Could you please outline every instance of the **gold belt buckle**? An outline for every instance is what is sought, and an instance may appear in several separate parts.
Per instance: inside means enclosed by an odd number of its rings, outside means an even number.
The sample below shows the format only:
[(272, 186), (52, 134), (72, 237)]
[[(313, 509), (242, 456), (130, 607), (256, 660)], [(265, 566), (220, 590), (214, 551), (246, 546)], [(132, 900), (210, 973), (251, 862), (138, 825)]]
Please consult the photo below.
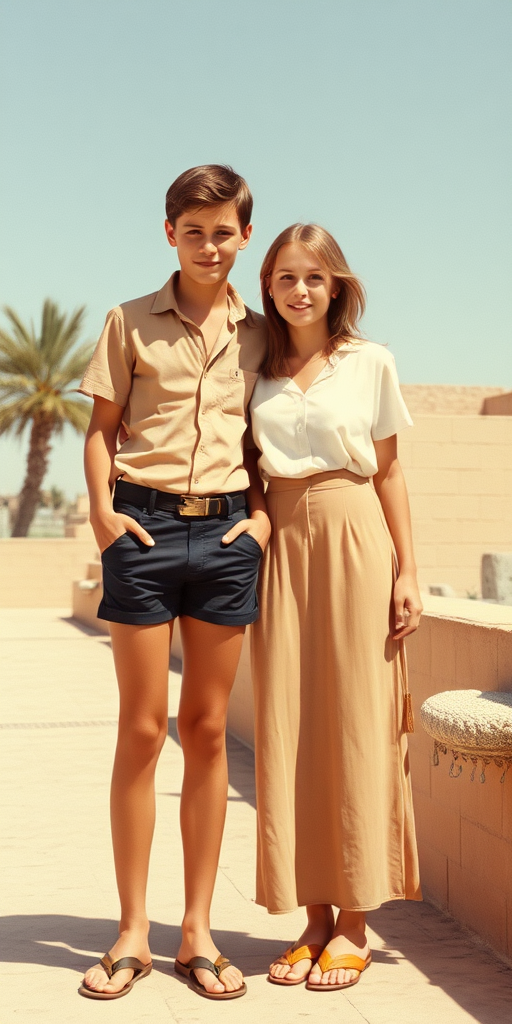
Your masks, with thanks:
[(178, 509), (180, 516), (198, 516), (219, 515), (222, 507), (222, 499), (217, 497), (203, 497), (187, 495), (179, 495), (182, 503), (178, 505)]
[(208, 514), (208, 505), (209, 499), (202, 497), (186, 495), (180, 495), (180, 497), (182, 504), (178, 505), (178, 509), (180, 516), (200, 516)]

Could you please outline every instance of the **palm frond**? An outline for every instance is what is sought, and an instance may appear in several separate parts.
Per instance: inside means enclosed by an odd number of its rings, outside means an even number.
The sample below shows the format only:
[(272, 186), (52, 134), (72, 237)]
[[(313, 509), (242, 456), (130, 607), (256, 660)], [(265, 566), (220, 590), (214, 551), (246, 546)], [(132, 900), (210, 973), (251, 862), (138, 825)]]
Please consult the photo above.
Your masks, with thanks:
[(94, 345), (87, 343), (72, 352), (67, 362), (52, 374), (50, 380), (52, 388), (60, 390), (66, 388), (74, 382), (80, 381), (90, 360), (90, 358), (94, 349)]
[(18, 343), (29, 347), (37, 344), (32, 324), (30, 330), (27, 329), (14, 310), (8, 306), (3, 306), (3, 312), (9, 320), (13, 329), (13, 333)]
[(24, 344), (18, 345), (15, 339), (10, 337), (0, 330), (0, 373), (26, 373), (34, 377), (39, 378), (41, 367), (41, 359), (40, 354), (36, 346), (29, 346)]
[(83, 325), (85, 313), (85, 307), (81, 307), (69, 316), (59, 313), (57, 305), (47, 298), (44, 304), (43, 310), (41, 332), (38, 344), (42, 356), (47, 367), (47, 380), (76, 344)]
[(34, 382), (31, 376), (20, 374), (10, 374), (0, 378), (0, 401), (5, 397), (24, 396), (34, 393)]
[(88, 428), (92, 410), (92, 405), (83, 401), (76, 399), (64, 399), (62, 404), (65, 415), (65, 422), (69, 423), (74, 428), (76, 432), (85, 434)]

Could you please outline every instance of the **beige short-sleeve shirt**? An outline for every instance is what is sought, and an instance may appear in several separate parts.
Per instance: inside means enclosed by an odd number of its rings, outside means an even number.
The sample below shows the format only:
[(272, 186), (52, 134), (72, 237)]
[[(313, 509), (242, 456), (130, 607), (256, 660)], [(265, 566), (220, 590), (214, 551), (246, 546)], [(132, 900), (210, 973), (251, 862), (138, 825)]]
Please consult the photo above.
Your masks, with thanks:
[(173, 275), (161, 290), (123, 304), (109, 312), (104, 328), (79, 389), (84, 395), (102, 397), (123, 407), (123, 426), (127, 436), (115, 458), (116, 471), (127, 481), (169, 492), (209, 495), (246, 489), (249, 481), (243, 462), (243, 437), (247, 424), (247, 409), (266, 348), (267, 335), (264, 318), (246, 307), (234, 289), (229, 286), (227, 319), (211, 352), (207, 355), (201, 329), (179, 311), (175, 296)]
[(387, 349), (375, 343), (362, 340), (340, 345), (304, 394), (291, 378), (271, 380), (260, 377), (255, 387), (250, 409), (254, 442), (262, 453), (258, 466), (264, 477), (302, 478), (321, 472), (345, 469), (364, 477), (374, 476), (378, 469), (374, 441), (390, 437), (403, 428), (413, 424), (401, 394), (393, 356)]

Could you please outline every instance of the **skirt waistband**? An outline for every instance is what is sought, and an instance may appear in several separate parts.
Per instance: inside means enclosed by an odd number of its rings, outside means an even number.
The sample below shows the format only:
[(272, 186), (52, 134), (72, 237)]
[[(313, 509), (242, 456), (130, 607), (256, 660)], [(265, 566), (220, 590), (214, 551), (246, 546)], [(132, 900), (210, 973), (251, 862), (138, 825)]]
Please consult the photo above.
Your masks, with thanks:
[(268, 483), (268, 492), (295, 490), (304, 490), (324, 484), (329, 484), (332, 486), (343, 486), (347, 484), (353, 484), (358, 485), (367, 484), (370, 478), (364, 477), (347, 470), (342, 469), (330, 471), (322, 472), (298, 479), (292, 478), (270, 477)]

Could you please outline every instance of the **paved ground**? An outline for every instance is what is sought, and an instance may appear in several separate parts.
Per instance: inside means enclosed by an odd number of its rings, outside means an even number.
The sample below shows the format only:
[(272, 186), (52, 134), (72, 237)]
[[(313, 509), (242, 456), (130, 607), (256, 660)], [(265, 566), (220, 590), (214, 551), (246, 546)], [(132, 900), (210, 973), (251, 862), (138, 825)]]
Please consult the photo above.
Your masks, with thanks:
[[(253, 903), (255, 813), (252, 753), (231, 739), (230, 804), (212, 919), (220, 948), (243, 968), (248, 980), (248, 996), (228, 1004), (201, 1000), (172, 970), (182, 906), (181, 859), (178, 825), (178, 809), (182, 760), (172, 717), (157, 777), (158, 819), (149, 889), (152, 946), (156, 970), (125, 998), (109, 1004), (83, 1000), (75, 993), (83, 971), (114, 939), (118, 909), (108, 831), (108, 782), (115, 740), (116, 692), (108, 638), (92, 634), (69, 619), (67, 611), (40, 609), (2, 612), (0, 625), (4, 698), (2, 720), (2, 817), (5, 842), (1, 874), (5, 913), (1, 926), (5, 950), (2, 1022), (57, 1024), (97, 1021), (162, 1024), (223, 1021), (291, 1024), (302, 1020), (316, 1024), (331, 1020), (348, 1024), (469, 1024), (510, 1024), (512, 1017), (512, 973), (490, 954), (472, 944), (454, 924), (425, 904), (390, 904), (370, 915), (374, 965), (348, 993), (309, 994), (302, 986), (284, 990), (266, 982), (267, 962), (300, 933), (303, 913), (272, 918)], [(175, 714), (179, 684), (178, 673), (170, 672), (171, 715)]]

